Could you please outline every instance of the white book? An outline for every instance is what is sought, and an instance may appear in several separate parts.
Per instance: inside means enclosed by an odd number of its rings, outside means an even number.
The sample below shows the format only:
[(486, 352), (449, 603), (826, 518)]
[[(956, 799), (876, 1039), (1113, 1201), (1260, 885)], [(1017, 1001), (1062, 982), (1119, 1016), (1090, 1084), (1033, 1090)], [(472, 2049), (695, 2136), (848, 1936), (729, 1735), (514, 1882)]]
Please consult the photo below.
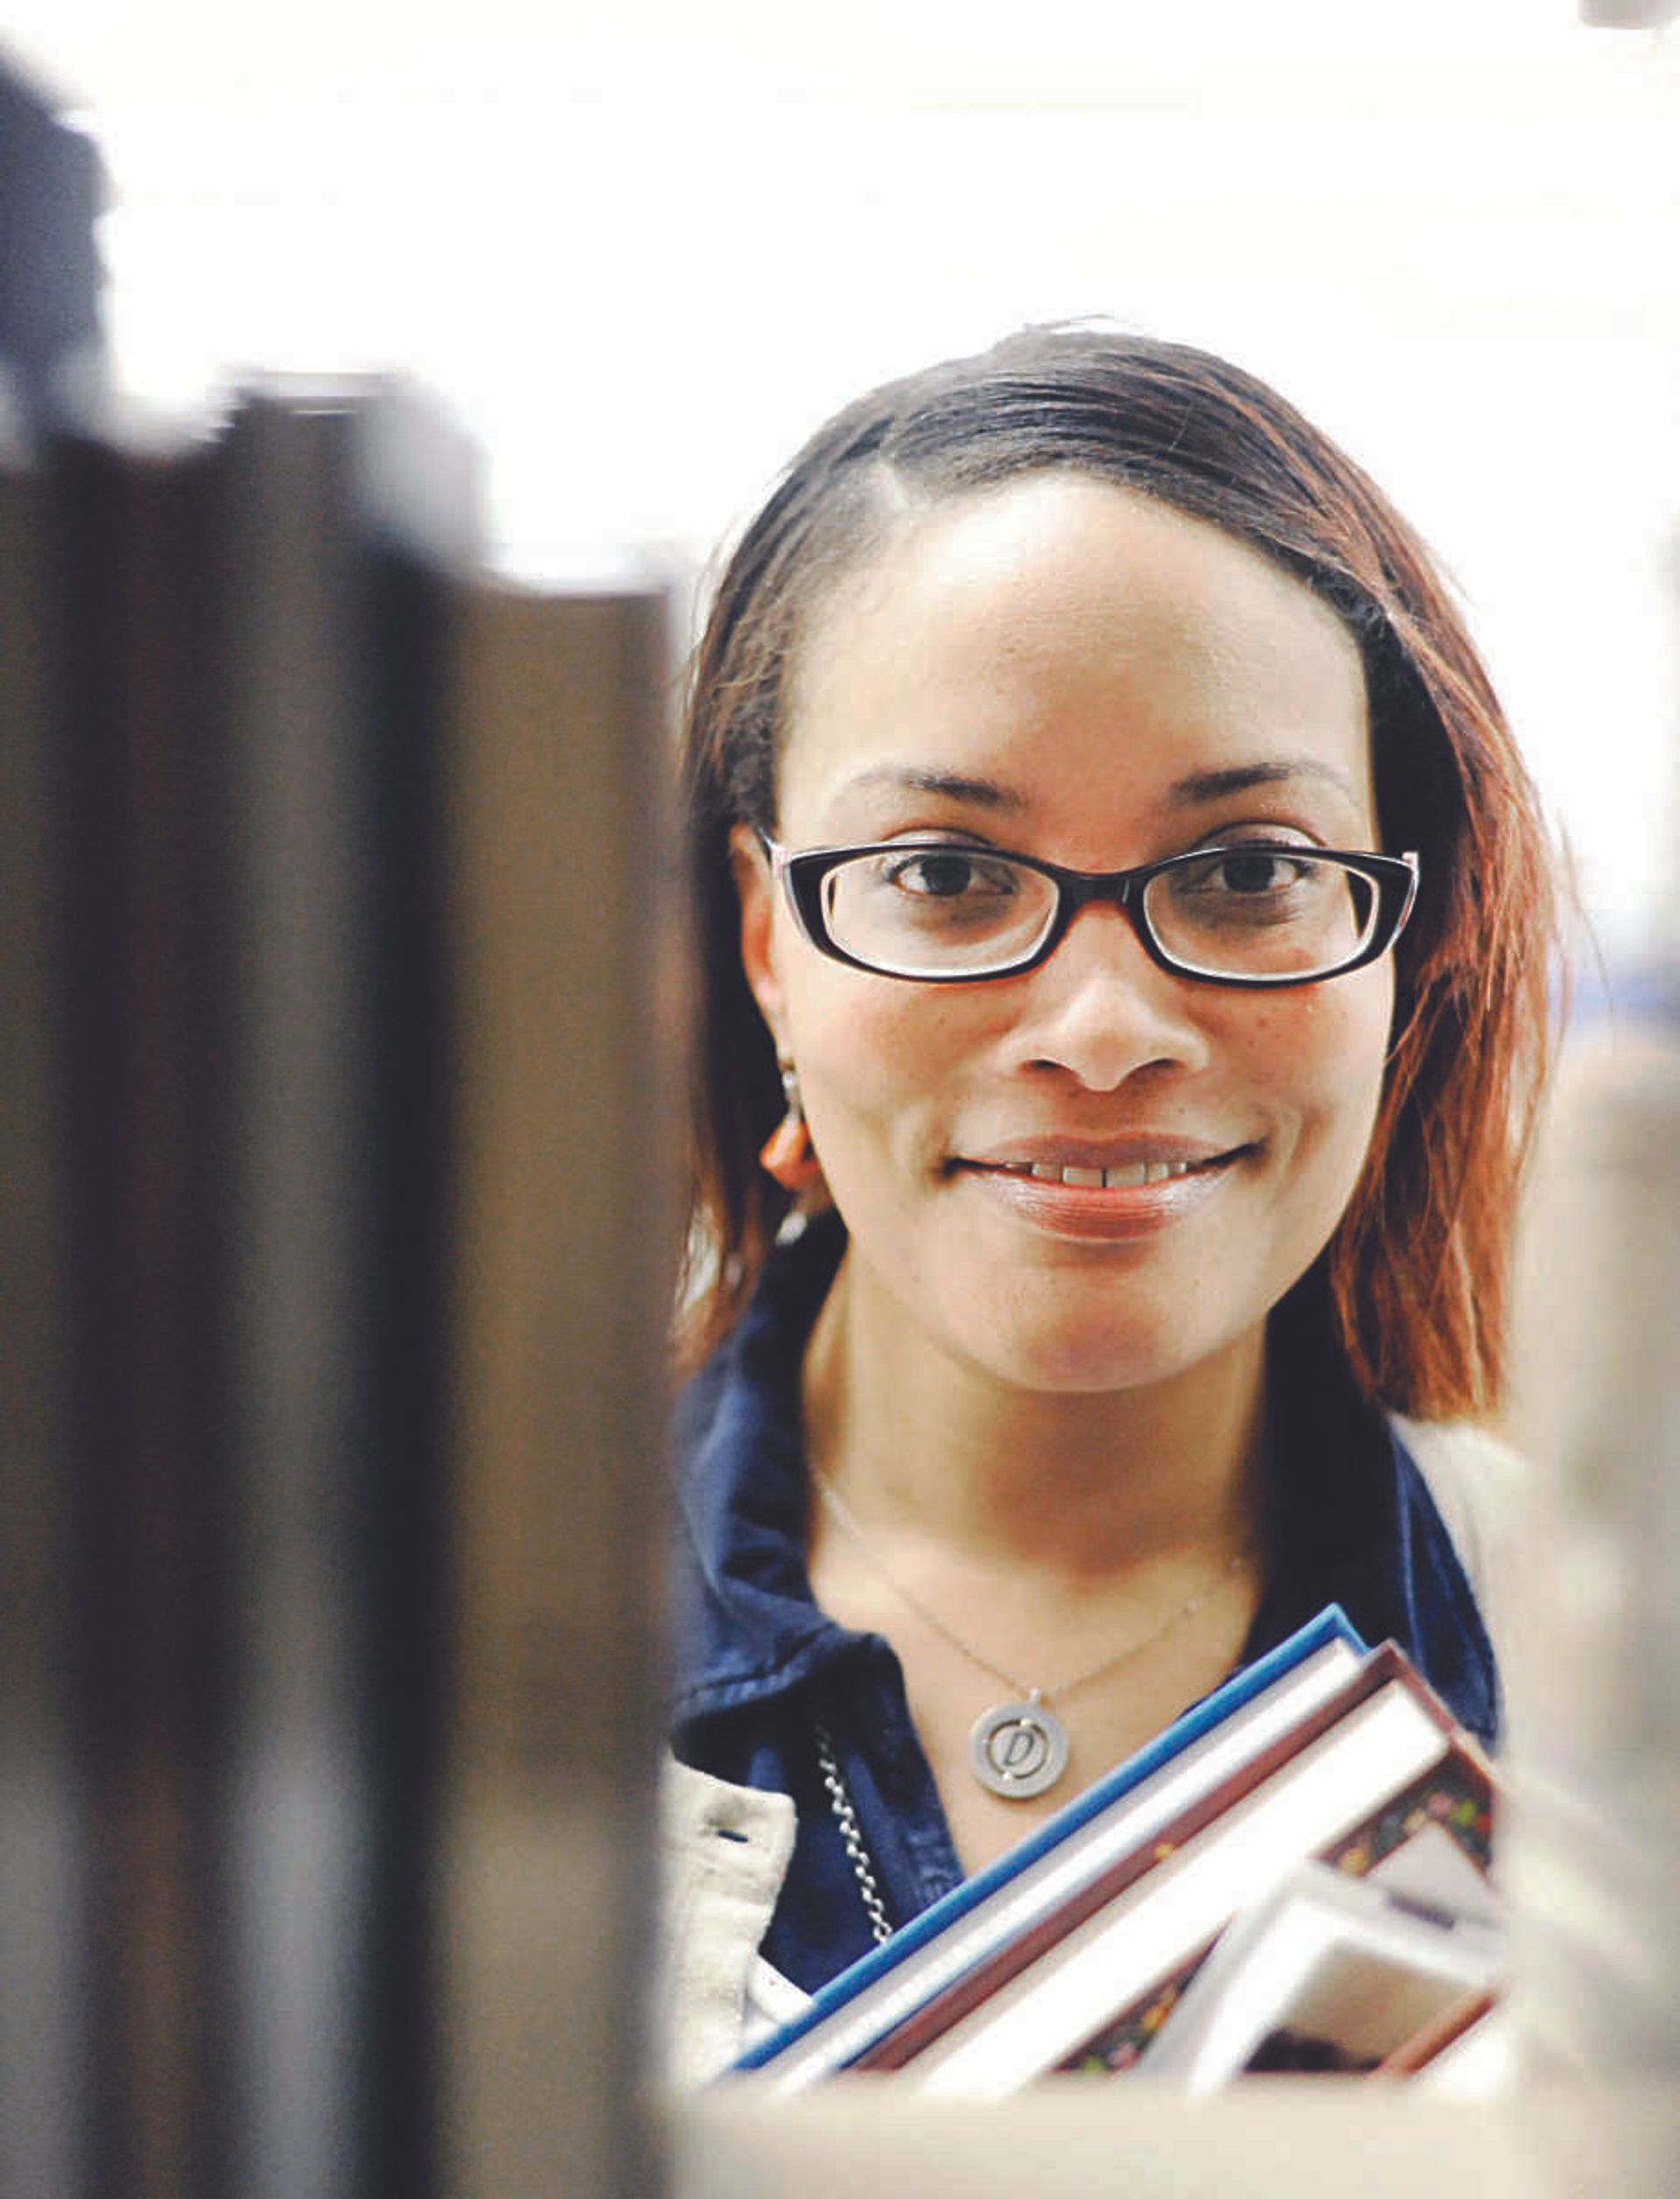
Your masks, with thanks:
[(1413, 2081), (1444, 2100), (1484, 2100), (1508, 2093), (1524, 2075), (1519, 2032), (1508, 2002), (1497, 2003), (1421, 2067)]
[(1362, 1879), (1317, 1862), (1304, 1863), (1233, 1921), (1144, 2056), (1141, 2072), (1195, 2095), (1214, 2090), (1249, 2067), (1264, 2046), (1284, 2034), (1334, 2050), (1337, 2068), (1375, 2068), (1471, 1999), (1490, 1997), (1502, 1987), (1505, 1967), (1504, 1934), (1482, 1912), (1488, 1891), (1473, 1863), (1453, 1846), (1465, 1873), (1474, 1881), (1475, 1915), (1422, 1905), (1379, 1870)]

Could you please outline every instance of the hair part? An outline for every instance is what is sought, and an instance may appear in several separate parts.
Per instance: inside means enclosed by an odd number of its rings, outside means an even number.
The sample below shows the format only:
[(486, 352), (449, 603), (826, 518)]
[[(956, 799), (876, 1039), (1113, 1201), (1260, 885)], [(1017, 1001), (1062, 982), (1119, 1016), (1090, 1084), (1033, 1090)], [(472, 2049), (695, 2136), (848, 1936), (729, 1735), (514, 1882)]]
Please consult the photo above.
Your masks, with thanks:
[(738, 1318), (790, 1203), (756, 1160), (783, 1107), (774, 1046), (743, 973), (728, 836), (737, 823), (774, 828), (777, 774), (803, 633), (816, 608), (881, 547), (903, 515), (1057, 469), (1109, 481), (1219, 527), (1281, 564), (1338, 612), (1362, 652), (1383, 844), (1420, 851), (1423, 886), (1413, 920), (1396, 948), (1396, 1037), (1365, 1170), (1322, 1259), (1338, 1338), (1361, 1391), (1380, 1404), (1424, 1418), (1491, 1412), (1503, 1392), (1511, 1243), (1523, 1166), (1550, 1045), (1549, 981), (1557, 932), (1550, 854), (1536, 799), (1480, 658), (1424, 547), (1362, 471), (1264, 382), (1196, 348), (1095, 329), (1037, 329), (871, 392), (821, 428), (795, 459), (727, 562), (693, 663), (686, 720), (684, 776), (696, 1007), (692, 1075), (694, 1202), (682, 1347), (693, 1364)]

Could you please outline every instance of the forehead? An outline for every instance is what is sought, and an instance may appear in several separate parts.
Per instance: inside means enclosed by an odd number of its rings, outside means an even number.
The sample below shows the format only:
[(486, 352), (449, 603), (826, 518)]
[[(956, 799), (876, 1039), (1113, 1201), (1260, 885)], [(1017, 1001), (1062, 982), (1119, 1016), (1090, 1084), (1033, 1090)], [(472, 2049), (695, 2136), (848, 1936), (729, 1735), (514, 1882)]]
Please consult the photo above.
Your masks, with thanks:
[(1072, 473), (1043, 473), (906, 515), (810, 614), (794, 669), (781, 766), (781, 807), (816, 830), (863, 830), (869, 820), (846, 815), (854, 785), (886, 783), (896, 771), (1000, 782), (1032, 810), (1145, 806), (1187, 774), (1209, 778), (1296, 754), (1341, 776), (1368, 805), (1370, 777), (1363, 671), (1356, 645), (1337, 615), (1301, 581), (1223, 530), (1113, 484)]

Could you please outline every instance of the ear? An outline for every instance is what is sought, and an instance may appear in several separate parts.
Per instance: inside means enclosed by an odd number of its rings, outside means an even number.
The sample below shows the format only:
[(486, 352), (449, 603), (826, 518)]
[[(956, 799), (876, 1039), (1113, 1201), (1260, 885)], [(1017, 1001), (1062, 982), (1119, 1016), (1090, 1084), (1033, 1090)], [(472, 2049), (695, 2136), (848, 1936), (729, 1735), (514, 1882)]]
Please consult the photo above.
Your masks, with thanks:
[(736, 823), (730, 834), (731, 861), (740, 908), (740, 953), (748, 984), (780, 1054), (785, 1053), (780, 1027), (783, 998), (775, 972), (773, 947), (775, 886), (769, 860), (757, 835), (745, 823)]

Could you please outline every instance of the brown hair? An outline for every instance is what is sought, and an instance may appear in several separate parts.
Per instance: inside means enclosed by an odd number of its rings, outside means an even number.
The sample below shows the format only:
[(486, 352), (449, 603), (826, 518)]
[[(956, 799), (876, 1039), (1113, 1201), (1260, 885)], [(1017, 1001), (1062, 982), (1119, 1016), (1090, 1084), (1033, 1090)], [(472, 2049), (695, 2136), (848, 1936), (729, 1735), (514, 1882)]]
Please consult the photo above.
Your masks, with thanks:
[(1531, 1119), (1550, 1046), (1549, 979), (1556, 924), (1550, 854), (1535, 795), (1484, 669), (1425, 549), (1365, 474), (1273, 390), (1222, 360), (1195, 349), (1105, 331), (1046, 328), (884, 387), (841, 412), (797, 456), (726, 564), (695, 661), (686, 726), (685, 776), (696, 991), (694, 1070), (694, 1275), (684, 1327), (685, 1356), (695, 1361), (733, 1326), (787, 1211), (788, 1197), (755, 1161), (784, 1104), (773, 1047), (743, 975), (728, 840), (735, 822), (774, 827), (777, 754), (803, 619), (840, 575), (864, 561), (906, 501), (928, 505), (1032, 473), (1060, 468), (1110, 480), (1221, 527), (1281, 564), (1336, 608), (1361, 648), (1368, 697), (1378, 805), (1385, 845), (1421, 854), (1420, 902), (1396, 950), (1396, 1033), (1385, 1090), (1363, 1174), (1323, 1257), (1335, 1327), (1356, 1383), (1373, 1401), (1424, 1418), (1488, 1411), (1502, 1389), (1510, 1239)]

